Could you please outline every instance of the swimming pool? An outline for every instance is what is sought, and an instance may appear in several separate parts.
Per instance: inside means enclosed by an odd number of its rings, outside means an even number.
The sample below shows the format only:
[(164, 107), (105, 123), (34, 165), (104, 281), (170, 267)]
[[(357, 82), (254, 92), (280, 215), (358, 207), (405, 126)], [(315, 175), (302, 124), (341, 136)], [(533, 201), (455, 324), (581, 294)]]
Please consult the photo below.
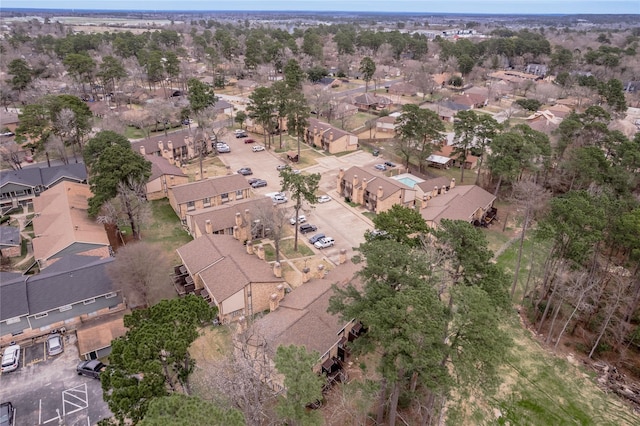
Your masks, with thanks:
[(404, 184), (410, 188), (412, 188), (423, 181), (422, 179), (412, 176), (408, 174), (404, 174), (393, 177), (393, 179), (397, 180)]

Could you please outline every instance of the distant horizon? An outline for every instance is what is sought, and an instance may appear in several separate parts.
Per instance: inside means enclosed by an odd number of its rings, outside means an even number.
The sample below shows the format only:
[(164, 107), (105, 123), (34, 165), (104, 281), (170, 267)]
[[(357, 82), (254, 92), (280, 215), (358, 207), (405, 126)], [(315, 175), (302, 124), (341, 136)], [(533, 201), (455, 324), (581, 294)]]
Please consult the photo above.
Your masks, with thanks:
[(33, 10), (65, 10), (117, 12), (214, 12), (283, 12), (364, 13), (368, 14), (383, 13), (457, 14), (492, 15), (613, 15), (617, 14), (632, 15), (640, 14), (640, 0), (617, 0), (613, 1), (591, 0), (545, 0), (534, 2), (527, 0), (455, 0), (445, 1), (397, 0), (393, 2), (377, 0), (351, 0), (347, 1), (331, 0), (300, 0), (296, 1), (286, 0), (273, 0), (269, 2), (253, 0), (239, 0), (227, 3), (198, 0), (182, 0), (178, 9), (174, 0), (108, 0), (102, 5), (88, 5), (86, 0), (56, 0), (56, 7), (51, 6), (53, 0), (2, 0), (0, 11), (8, 9)]

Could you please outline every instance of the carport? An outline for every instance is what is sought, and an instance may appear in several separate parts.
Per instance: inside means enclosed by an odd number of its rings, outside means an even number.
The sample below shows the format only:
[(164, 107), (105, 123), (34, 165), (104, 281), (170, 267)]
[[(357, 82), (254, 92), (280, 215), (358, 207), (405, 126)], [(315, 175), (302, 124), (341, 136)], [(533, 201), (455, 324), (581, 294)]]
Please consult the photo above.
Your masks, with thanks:
[(111, 350), (111, 341), (124, 335), (126, 331), (123, 320), (123, 314), (119, 313), (118, 315), (99, 320), (94, 323), (78, 328), (77, 335), (79, 354), (85, 360), (102, 358), (110, 354)]

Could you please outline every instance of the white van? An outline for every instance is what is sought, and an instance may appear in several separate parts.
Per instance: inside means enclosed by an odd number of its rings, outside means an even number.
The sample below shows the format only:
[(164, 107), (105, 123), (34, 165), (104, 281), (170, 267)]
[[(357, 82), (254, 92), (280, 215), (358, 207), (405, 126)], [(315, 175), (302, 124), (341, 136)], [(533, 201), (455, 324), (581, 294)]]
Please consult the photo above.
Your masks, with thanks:
[(1, 370), (3, 373), (13, 371), (18, 368), (21, 350), (21, 346), (15, 344), (5, 348), (2, 359)]

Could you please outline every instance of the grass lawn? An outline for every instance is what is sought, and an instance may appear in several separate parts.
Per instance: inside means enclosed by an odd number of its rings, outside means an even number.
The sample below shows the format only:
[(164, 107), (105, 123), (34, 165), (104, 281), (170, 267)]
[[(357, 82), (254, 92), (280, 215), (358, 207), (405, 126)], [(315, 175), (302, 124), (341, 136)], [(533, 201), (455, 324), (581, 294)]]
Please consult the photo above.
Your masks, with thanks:
[(183, 228), (177, 216), (170, 205), (167, 199), (150, 201), (152, 213), (152, 218), (142, 229), (142, 239), (149, 242), (159, 244), (162, 248), (172, 260), (172, 264), (177, 264), (179, 259), (175, 250), (193, 239)]
[(286, 258), (291, 259), (302, 257), (311, 256), (314, 254), (313, 250), (306, 245), (302, 240), (302, 238), (299, 238), (298, 245), (298, 252), (294, 251), (294, 240), (290, 239), (282, 240), (280, 243), (280, 251)]

